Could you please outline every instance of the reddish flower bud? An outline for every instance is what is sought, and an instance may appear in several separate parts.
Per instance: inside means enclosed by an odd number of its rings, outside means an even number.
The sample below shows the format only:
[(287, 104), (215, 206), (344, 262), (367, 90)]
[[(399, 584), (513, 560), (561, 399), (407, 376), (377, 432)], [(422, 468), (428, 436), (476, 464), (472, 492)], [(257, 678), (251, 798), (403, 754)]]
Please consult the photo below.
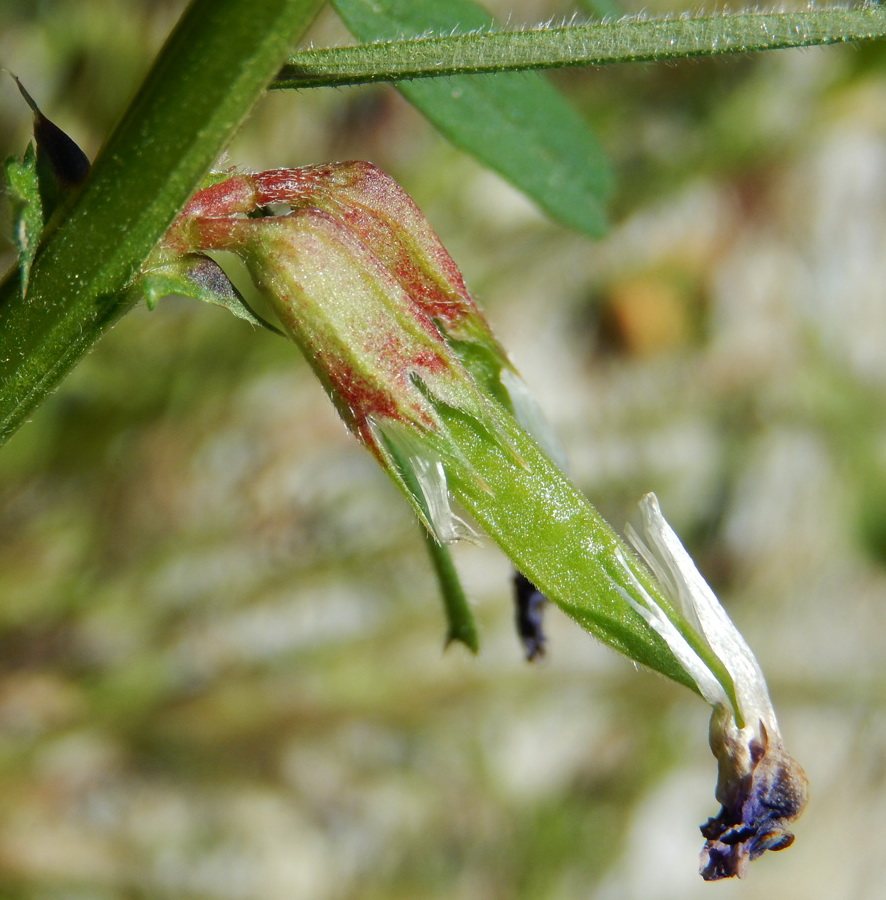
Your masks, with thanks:
[[(517, 377), (465, 286), (462, 275), (413, 201), (390, 177), (368, 163), (357, 162), (235, 176), (206, 188), (195, 196), (168, 237), (160, 255), (212, 250), (232, 251), (245, 261), (255, 282), (265, 294), (285, 331), (296, 341), (327, 390), (346, 424), (374, 453), (408, 495), (427, 524), (442, 541), (459, 532), (459, 523), (449, 510), (442, 458), (458, 452), (446, 441), (446, 430), (434, 407), (441, 402), (481, 422), (493, 423), (490, 406), (497, 399), (512, 406), (503, 374), (515, 382)], [(245, 218), (241, 214), (284, 203), (293, 210), (286, 215)], [(405, 482), (419, 482), (423, 496), (417, 499)], [(403, 465), (411, 469), (404, 482)]]

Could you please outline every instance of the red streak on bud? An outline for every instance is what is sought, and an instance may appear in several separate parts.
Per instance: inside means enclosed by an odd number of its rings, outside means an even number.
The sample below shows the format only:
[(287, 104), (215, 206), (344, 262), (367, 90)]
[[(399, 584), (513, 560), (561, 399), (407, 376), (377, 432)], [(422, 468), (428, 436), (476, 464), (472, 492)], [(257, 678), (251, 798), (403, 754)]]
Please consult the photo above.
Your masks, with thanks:
[(461, 320), (469, 316), (481, 316), (463, 284), (460, 273), (456, 270), (458, 282), (451, 285), (448, 291), (432, 281), (428, 277), (407, 254), (404, 250), (393, 264), (392, 270), (399, 283), (404, 287), (414, 301), (416, 316), (429, 322), (438, 321), (447, 326), (454, 326)]
[(324, 369), (331, 384), (333, 397), (347, 426), (369, 446), (374, 446), (369, 424), (372, 418), (405, 421), (390, 391), (376, 387), (356, 373), (341, 360), (324, 360)]
[(482, 321), (482, 315), (468, 292), (460, 271), (413, 200), (392, 178), (372, 164), (360, 160), (292, 169), (282, 169), (259, 173), (253, 177), (259, 204), (286, 203), (295, 208), (309, 206), (324, 210), (343, 220), (388, 267), (412, 298), (417, 319), (430, 330), (435, 319), (450, 328), (466, 317)]
[(181, 218), (200, 217), (220, 217), (251, 212), (262, 204), (257, 198), (257, 190), (251, 175), (236, 175), (203, 189), (194, 196), (182, 212)]
[(440, 353), (436, 353), (429, 349), (423, 349), (418, 352), (415, 357), (414, 366), (415, 370), (421, 371), (422, 370), (433, 373), (440, 373), (445, 371), (451, 366), (451, 362)]
[(379, 460), (383, 461), (377, 445), (377, 437), (372, 428), (372, 422), (396, 421), (413, 426), (424, 427), (432, 431), (435, 427), (435, 422), (426, 410), (416, 405), (404, 407), (402, 399), (394, 396), (388, 387), (377, 387), (357, 373), (343, 361), (329, 358), (318, 361), (329, 383), (330, 393), (343, 420), (351, 432), (355, 434)]
[[(413, 381), (414, 377), (429, 381), (452, 370), (453, 363), (445, 339), (436, 324), (423, 314), (419, 326), (433, 338), (433, 346), (401, 329), (396, 320), (380, 322), (378, 331), (367, 330), (360, 334), (361, 351), (352, 356), (330, 346), (320, 324), (319, 329), (309, 309), (318, 298), (301, 301), (298, 291), (288, 296), (281, 292), (275, 305), (282, 324), (296, 337), (321, 379), (325, 381), (348, 427), (371, 447), (374, 438), (368, 422), (389, 419), (433, 428), (434, 421)], [(300, 227), (299, 212), (288, 216), (257, 219), (227, 218), (196, 220), (192, 227), (202, 250), (228, 250), (258, 258), (257, 248), (263, 246), (261, 267), (267, 274), (275, 270), (285, 274), (276, 282), (280, 288), (290, 279), (300, 282), (299, 257), (311, 261), (310, 270), (325, 251), (322, 246), (311, 248), (309, 231), (300, 231), (301, 241), (290, 230)], [(330, 213), (315, 209), (303, 209), (301, 215), (307, 216), (329, 241), (327, 251), (350, 245), (362, 249), (366, 259), (378, 261), (356, 233)], [(392, 277), (389, 286), (411, 311), (412, 301), (405, 291)], [(366, 359), (373, 360), (371, 373), (362, 369)]]

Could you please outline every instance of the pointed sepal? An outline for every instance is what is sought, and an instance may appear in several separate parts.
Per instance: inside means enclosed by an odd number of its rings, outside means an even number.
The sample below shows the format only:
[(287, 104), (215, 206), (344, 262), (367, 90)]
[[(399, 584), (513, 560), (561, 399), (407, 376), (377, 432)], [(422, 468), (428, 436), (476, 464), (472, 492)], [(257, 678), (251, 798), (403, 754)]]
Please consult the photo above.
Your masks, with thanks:
[(18, 250), (18, 262), (20, 282), (22, 295), (26, 294), (30, 271), (44, 227), (44, 219), (43, 208), (36, 168), (36, 152), (33, 144), (29, 144), (22, 159), (11, 157), (5, 162), (5, 179), (11, 212), (13, 239)]
[(148, 309), (154, 309), (162, 297), (176, 295), (191, 298), (222, 307), (241, 319), (269, 330), (279, 335), (284, 334), (280, 329), (258, 316), (252, 309), (221, 267), (211, 258), (199, 253), (191, 253), (171, 260), (144, 273), (133, 288), (142, 294)]

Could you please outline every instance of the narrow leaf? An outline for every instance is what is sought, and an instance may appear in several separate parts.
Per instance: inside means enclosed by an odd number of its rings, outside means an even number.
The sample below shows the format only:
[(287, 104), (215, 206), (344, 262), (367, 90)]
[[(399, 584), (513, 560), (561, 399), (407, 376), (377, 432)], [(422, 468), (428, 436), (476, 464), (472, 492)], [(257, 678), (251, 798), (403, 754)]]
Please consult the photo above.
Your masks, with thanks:
[[(611, 174), (603, 153), (586, 123), (554, 88), (537, 74), (507, 74), (402, 83), (397, 88), (451, 141), (519, 187), (553, 218), (591, 235), (601, 236), (606, 227), (605, 204), (611, 188)], [(388, 40), (431, 32), (444, 34), (454, 29), (487, 31), (494, 23), (487, 12), (470, 0), (449, 0), (444, 4), (415, 3), (411, 0), (334, 0), (334, 5), (353, 33), (363, 41)]]
[(427, 529), (421, 528), (422, 536), (433, 566), (444, 604), (448, 625), (446, 645), (457, 641), (463, 644), (474, 653), (478, 653), (480, 648), (478, 631), (467, 599), (450, 552), (447, 546), (437, 542)]

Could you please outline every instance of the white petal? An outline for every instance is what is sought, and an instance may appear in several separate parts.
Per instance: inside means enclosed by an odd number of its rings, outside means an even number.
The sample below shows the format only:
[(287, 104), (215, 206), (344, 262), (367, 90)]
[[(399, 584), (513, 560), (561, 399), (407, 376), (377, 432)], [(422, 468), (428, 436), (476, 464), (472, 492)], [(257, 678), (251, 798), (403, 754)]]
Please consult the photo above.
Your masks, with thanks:
[(656, 496), (650, 492), (640, 502), (643, 519), (643, 541), (631, 529), (629, 537), (690, 622), (695, 624), (714, 653), (723, 663), (734, 681), (737, 700), (745, 721), (754, 727), (761, 720), (771, 732), (777, 733), (777, 724), (762, 671), (753, 653), (701, 575), (676, 534), (662, 516)]
[(431, 459), (426, 456), (413, 456), (409, 459), (426, 505), (429, 518), (433, 527), (434, 535), (440, 543), (446, 544), (461, 540), (477, 541), (477, 534), (452, 509), (446, 474), (442, 462), (438, 459)]
[(730, 707), (731, 703), (724, 688), (704, 662), (634, 575), (626, 561), (621, 558), (624, 569), (630, 577), (634, 587), (644, 599), (645, 606), (639, 603), (620, 585), (615, 585), (622, 597), (645, 619), (652, 629), (662, 637), (678, 661), (695, 682), (704, 699), (713, 706)]
[(453, 511), (446, 473), (442, 462), (434, 450), (410, 429), (390, 421), (378, 423), (370, 418), (369, 423), (374, 439), (374, 444), (384, 459), (383, 466), (406, 493), (421, 521), (440, 544), (447, 544), (462, 540), (478, 543), (478, 537), (475, 531)]

